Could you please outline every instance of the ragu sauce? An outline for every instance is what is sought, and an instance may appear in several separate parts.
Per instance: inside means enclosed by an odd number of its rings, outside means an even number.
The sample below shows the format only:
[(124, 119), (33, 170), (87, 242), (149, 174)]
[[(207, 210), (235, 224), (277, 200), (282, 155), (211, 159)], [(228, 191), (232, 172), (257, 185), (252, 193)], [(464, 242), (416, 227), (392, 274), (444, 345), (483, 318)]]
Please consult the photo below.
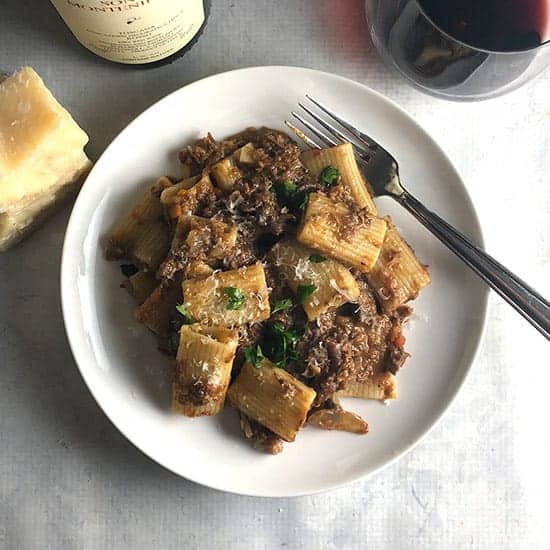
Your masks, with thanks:
[(548, 6), (549, 0), (419, 0), (420, 5), (428, 17), (442, 30), (459, 41), (474, 47), (497, 52), (515, 51), (533, 48), (539, 45), (546, 40), (548, 17)]

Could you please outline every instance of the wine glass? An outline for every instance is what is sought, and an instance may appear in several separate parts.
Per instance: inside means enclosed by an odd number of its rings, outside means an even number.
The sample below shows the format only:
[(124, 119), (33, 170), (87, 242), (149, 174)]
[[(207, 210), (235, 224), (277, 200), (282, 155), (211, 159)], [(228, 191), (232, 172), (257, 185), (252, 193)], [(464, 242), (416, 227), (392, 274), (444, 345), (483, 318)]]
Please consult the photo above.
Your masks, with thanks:
[(452, 36), (435, 23), (422, 6), (422, 0), (366, 0), (366, 15), (373, 42), (386, 63), (396, 70), (418, 89), (435, 96), (455, 100), (478, 100), (499, 96), (515, 89), (534, 78), (550, 65), (550, 45), (548, 41), (521, 49), (510, 49), (500, 51), (473, 46)]

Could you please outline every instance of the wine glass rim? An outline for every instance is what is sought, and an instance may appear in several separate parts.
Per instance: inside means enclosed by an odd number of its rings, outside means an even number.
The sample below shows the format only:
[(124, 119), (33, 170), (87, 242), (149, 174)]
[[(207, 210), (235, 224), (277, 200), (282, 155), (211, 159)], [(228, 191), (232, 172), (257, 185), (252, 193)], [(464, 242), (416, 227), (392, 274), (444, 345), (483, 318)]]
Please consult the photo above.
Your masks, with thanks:
[(550, 39), (545, 41), (538, 45), (533, 47), (514, 50), (493, 50), (476, 46), (459, 39), (447, 32), (437, 24), (435, 22), (426, 12), (422, 4), (422, 0), (414, 0), (423, 16), (442, 34), (451, 40), (468, 48), (482, 53), (504, 55), (514, 55), (536, 51), (544, 48), (550, 44)]

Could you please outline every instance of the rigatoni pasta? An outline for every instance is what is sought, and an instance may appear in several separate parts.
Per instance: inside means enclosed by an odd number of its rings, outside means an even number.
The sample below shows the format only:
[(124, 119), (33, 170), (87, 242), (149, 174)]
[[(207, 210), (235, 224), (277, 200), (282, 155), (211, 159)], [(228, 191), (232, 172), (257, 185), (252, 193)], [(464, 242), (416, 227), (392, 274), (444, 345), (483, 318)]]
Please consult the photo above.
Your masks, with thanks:
[(331, 257), (354, 267), (365, 273), (369, 272), (376, 263), (385, 237), (387, 226), (384, 220), (364, 214), (351, 211), (345, 204), (334, 201), (328, 197), (314, 192), (309, 198), (309, 202), (297, 235), (298, 241)]
[(397, 373), (407, 358), (402, 328), (411, 310), (403, 305), (429, 283), (429, 274), (388, 218), (380, 218), (348, 144), (320, 151), (303, 151), (286, 135), (267, 128), (247, 130), (218, 142), (210, 134), (178, 153), (183, 168), (180, 180), (161, 177), (109, 236), (108, 258), (133, 262), (120, 266), (125, 278), (123, 285), (138, 303), (134, 317), (156, 336), (159, 349), (173, 359), (172, 412), (188, 417), (217, 415), (227, 404), (238, 411), (242, 432), (257, 447), (275, 455), (305, 424), (366, 435), (369, 426), (362, 417), (339, 406), (339, 397), (385, 400), (397, 399)]
[(374, 202), (369, 192), (365, 181), (358, 167), (356, 162), (352, 145), (347, 143), (330, 148), (324, 149), (313, 149), (305, 151), (301, 154), (301, 159), (304, 164), (311, 172), (315, 178), (319, 178), (324, 169), (330, 166), (337, 168), (339, 170), (341, 179), (340, 185), (344, 186), (349, 192), (359, 207), (363, 208), (376, 217), (377, 211)]
[(418, 260), (410, 247), (397, 230), (389, 218), (387, 218), (388, 228), (380, 254), (377, 261), (368, 276), (370, 283), (377, 294), (382, 308), (388, 313), (400, 306), (417, 297), (420, 291), (431, 282), (428, 271)]
[(141, 305), (152, 293), (157, 288), (158, 282), (155, 277), (154, 273), (147, 271), (137, 271), (135, 274), (130, 276), (122, 285), (135, 300)]
[(181, 286), (176, 283), (164, 286), (158, 286), (150, 295), (135, 311), (135, 317), (137, 321), (143, 324), (154, 333), (162, 337), (168, 336), (170, 329), (170, 323), (176, 312), (176, 305), (181, 303)]
[(198, 254), (205, 257), (205, 261), (212, 262), (221, 259), (235, 247), (237, 235), (237, 226), (233, 223), (214, 218), (204, 218), (197, 216), (190, 216), (184, 215), (179, 218), (173, 242), (174, 249), (181, 246), (182, 241)]
[(270, 255), (275, 266), (281, 272), (287, 283), (296, 294), (300, 285), (311, 285), (315, 287), (312, 293), (303, 300), (302, 305), (310, 321), (329, 310), (337, 308), (347, 302), (354, 302), (358, 297), (360, 293), (359, 287), (355, 279), (348, 269), (336, 261), (316, 254), (314, 250), (305, 247), (294, 241), (289, 240), (276, 244), (271, 251)]
[(167, 178), (161, 176), (151, 188), (147, 190), (141, 199), (127, 216), (122, 219), (108, 237), (107, 256), (110, 259), (130, 258), (139, 266), (152, 271), (156, 269), (166, 254), (170, 241), (169, 230), (163, 220), (163, 209), (159, 198), (162, 191), (172, 185), (171, 181)]
[(181, 326), (179, 337), (179, 346), (177, 351), (175, 377), (173, 385), (172, 400), (172, 407), (174, 411), (190, 417), (215, 415), (219, 413), (223, 407), (227, 390), (229, 384), (234, 356), (238, 345), (238, 332), (224, 327), (207, 327), (200, 325)]
[(232, 404), (247, 416), (265, 426), (286, 441), (294, 441), (298, 431), (304, 423), (311, 405), (315, 397), (315, 391), (298, 380), (283, 369), (278, 368), (264, 358), (259, 368), (255, 368), (250, 362), (244, 364), (239, 375), (228, 391), (228, 397)]
[(398, 398), (397, 383), (396, 377), (392, 374), (388, 372), (377, 373), (363, 382), (353, 381), (348, 384), (345, 388), (337, 393), (341, 396), (377, 400), (394, 400)]
[(200, 322), (231, 327), (264, 320), (270, 317), (269, 295), (264, 270), (260, 263), (240, 269), (216, 273), (204, 279), (189, 280), (183, 281), (183, 292), (185, 304), (193, 318)]

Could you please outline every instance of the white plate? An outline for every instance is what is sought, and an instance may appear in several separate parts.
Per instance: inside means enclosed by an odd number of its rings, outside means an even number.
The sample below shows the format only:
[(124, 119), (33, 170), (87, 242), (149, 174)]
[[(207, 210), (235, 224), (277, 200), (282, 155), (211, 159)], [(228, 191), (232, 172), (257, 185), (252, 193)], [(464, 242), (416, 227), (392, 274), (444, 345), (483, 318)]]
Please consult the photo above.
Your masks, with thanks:
[(399, 159), (403, 180), (424, 202), (481, 243), (481, 232), (474, 209), (458, 174), (440, 148), (404, 111), (374, 91), (347, 79), (307, 69), (284, 67), (261, 67), (234, 71), (207, 78), (178, 90), (149, 108), (128, 126), (106, 150), (87, 179), (74, 207), (65, 239), (62, 264), (62, 305), (69, 341), (83, 377), (102, 410), (129, 440), (154, 460), (181, 476), (211, 487), (242, 494), (268, 496), (293, 496), (330, 489), (375, 472), (407, 451), (431, 429), (455, 397), (473, 361), (483, 331), (488, 293), (472, 274), (411, 217), (388, 199), (378, 201), (381, 213), (391, 213), (422, 260), (430, 266), (433, 283), (415, 303), (416, 315), (407, 330), (407, 347), (412, 356), (398, 376), (400, 399), (389, 406), (358, 400), (345, 402), (368, 420), (371, 430), (366, 437), (305, 427), (294, 444), (286, 444), (283, 453), (273, 457), (256, 451), (240, 436), (236, 412), (230, 409), (217, 417), (191, 420), (172, 414), (169, 409), (169, 372), (166, 359), (156, 349), (154, 337), (133, 320), (133, 302), (119, 286), (122, 279), (118, 264), (105, 262), (99, 241), (134, 200), (158, 175), (177, 173), (176, 152), (208, 130), (220, 138), (254, 124), (284, 129), (282, 122), (306, 92), (326, 103), (384, 143)]

